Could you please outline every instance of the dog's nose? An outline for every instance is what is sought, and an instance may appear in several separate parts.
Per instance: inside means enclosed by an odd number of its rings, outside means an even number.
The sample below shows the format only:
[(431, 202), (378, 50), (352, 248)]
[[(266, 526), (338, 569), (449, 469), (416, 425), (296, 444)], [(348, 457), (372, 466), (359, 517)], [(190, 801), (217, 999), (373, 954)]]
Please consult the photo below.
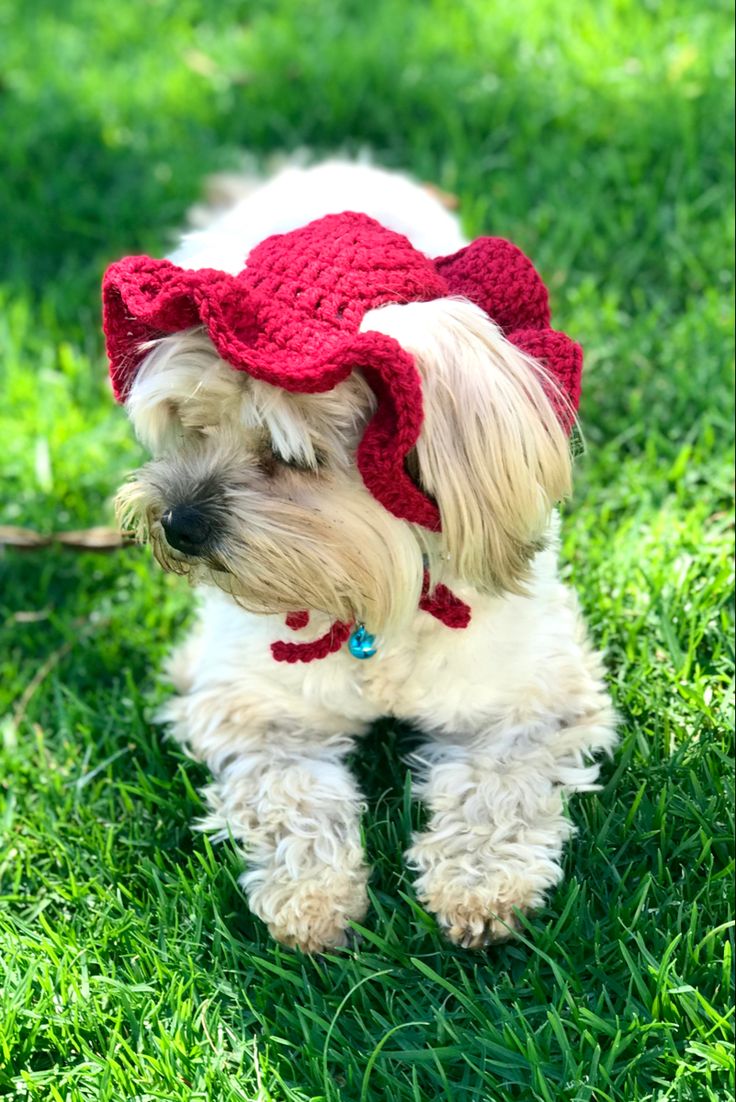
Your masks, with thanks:
[(173, 507), (165, 511), (161, 517), (161, 523), (166, 539), (170, 546), (188, 555), (195, 556), (203, 552), (211, 531), (211, 524), (201, 510), (195, 506), (183, 504)]

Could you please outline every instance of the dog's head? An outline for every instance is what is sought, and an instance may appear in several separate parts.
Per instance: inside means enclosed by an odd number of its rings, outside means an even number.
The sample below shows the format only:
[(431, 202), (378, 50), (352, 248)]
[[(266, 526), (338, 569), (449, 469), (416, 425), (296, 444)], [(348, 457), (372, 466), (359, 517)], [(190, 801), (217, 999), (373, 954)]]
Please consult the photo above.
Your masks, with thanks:
[(365, 311), (356, 324), (360, 335), (377, 334), (410, 355), (421, 386), (422, 426), (401, 459), (403, 471), (438, 516), (440, 523), (425, 525), (378, 500), (359, 458), (360, 445), (381, 410), (384, 387), (358, 360), (335, 385), (317, 392), (294, 392), (232, 367), (205, 323), (150, 340), (123, 397), (136, 431), (154, 457), (118, 493), (121, 521), (149, 539), (159, 564), (196, 582), (217, 585), (251, 611), (273, 613), (303, 609), (324, 611), (336, 620), (365, 622), (373, 632), (407, 623), (416, 610), (427, 564), (433, 581), (450, 578), (485, 592), (519, 590), (548, 527), (550, 510), (570, 489), (570, 451), (564, 415), (570, 404), (551, 374), (469, 298), (448, 295), (426, 301), (392, 302)]

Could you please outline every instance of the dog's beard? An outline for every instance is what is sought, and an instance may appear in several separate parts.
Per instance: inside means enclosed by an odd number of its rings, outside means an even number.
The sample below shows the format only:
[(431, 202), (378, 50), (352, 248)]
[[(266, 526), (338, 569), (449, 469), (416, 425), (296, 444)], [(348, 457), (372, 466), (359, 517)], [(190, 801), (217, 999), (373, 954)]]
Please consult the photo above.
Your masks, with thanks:
[[(365, 622), (374, 632), (407, 623), (416, 610), (423, 582), (423, 549), (412, 527), (391, 516), (365, 489), (356, 472), (325, 475), (282, 471), (274, 477), (260, 473), (252, 459), (215, 446), (151, 462), (118, 492), (117, 507), (121, 523), (150, 544), (156, 561), (167, 571), (183, 575), (194, 585), (215, 585), (248, 610), (258, 613), (285, 613), (303, 609), (322, 612), (337, 620)], [(165, 510), (180, 501), (195, 500), (205, 486), (213, 536), (197, 556), (182, 553), (169, 545), (160, 520)]]

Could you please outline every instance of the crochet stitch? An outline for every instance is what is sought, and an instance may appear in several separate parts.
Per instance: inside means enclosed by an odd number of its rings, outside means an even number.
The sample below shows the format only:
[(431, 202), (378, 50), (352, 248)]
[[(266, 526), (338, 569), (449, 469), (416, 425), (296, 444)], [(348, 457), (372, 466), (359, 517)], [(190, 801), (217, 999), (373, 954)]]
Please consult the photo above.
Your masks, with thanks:
[[(336, 621), (322, 637), (309, 643), (298, 643), (277, 641), (271, 644), (271, 652), (274, 660), (292, 664), (298, 662), (308, 662), (326, 657), (339, 650), (349, 637), (354, 626), (350, 623)], [(303, 613), (292, 613), (287, 616), (287, 625), (296, 630), (294, 622), (295, 618), (303, 616)], [(306, 626), (305, 622), (298, 626)]]

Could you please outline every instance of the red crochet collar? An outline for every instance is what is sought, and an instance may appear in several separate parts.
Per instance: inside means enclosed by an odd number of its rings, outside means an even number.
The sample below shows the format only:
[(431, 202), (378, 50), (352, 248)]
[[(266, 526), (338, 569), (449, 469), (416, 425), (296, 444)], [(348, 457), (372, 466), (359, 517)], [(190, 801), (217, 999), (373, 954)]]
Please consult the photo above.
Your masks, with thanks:
[[(326, 633), (316, 640), (307, 643), (277, 642), (270, 645), (274, 660), (288, 663), (307, 662), (323, 658), (339, 650), (348, 639), (355, 627), (354, 623), (338, 621), (332, 624)], [(468, 605), (455, 596), (450, 589), (441, 584), (431, 590), (429, 572), (425, 569), (422, 593), (418, 608), (428, 613), (450, 628), (465, 629), (471, 621), (471, 611)], [(310, 618), (308, 610), (287, 614), (285, 625), (296, 632), (308, 626)]]
[[(325, 217), (292, 232), (267, 238), (249, 254), (243, 270), (235, 276), (213, 269), (190, 270), (145, 256), (129, 256), (108, 267), (103, 280), (103, 324), (115, 398), (124, 403), (150, 340), (202, 325), (222, 358), (235, 369), (288, 391), (312, 393), (330, 390), (358, 368), (376, 393), (377, 405), (357, 450), (357, 465), (367, 489), (395, 516), (437, 532), (441, 528), (438, 507), (410, 478), (404, 462), (418, 440), (423, 418), (421, 379), (412, 358), (391, 336), (358, 330), (365, 312), (381, 305), (431, 300), (449, 295), (464, 296), (485, 311), (516, 346), (544, 364), (564, 395), (564, 404), (549, 394), (557, 415), (568, 431), (580, 399), (581, 347), (563, 333), (551, 329), (547, 289), (529, 259), (517, 247), (502, 238), (482, 237), (452, 255), (432, 260), (414, 248), (407, 239), (363, 214), (346, 212)], [(290, 662), (322, 657), (340, 648), (353, 626), (337, 622), (322, 639), (310, 644), (274, 643), (274, 657)], [(470, 609), (440, 585), (430, 594), (427, 579), (420, 606), (450, 626), (463, 627), (470, 621)], [(302, 613), (294, 613), (291, 626), (304, 626)]]

